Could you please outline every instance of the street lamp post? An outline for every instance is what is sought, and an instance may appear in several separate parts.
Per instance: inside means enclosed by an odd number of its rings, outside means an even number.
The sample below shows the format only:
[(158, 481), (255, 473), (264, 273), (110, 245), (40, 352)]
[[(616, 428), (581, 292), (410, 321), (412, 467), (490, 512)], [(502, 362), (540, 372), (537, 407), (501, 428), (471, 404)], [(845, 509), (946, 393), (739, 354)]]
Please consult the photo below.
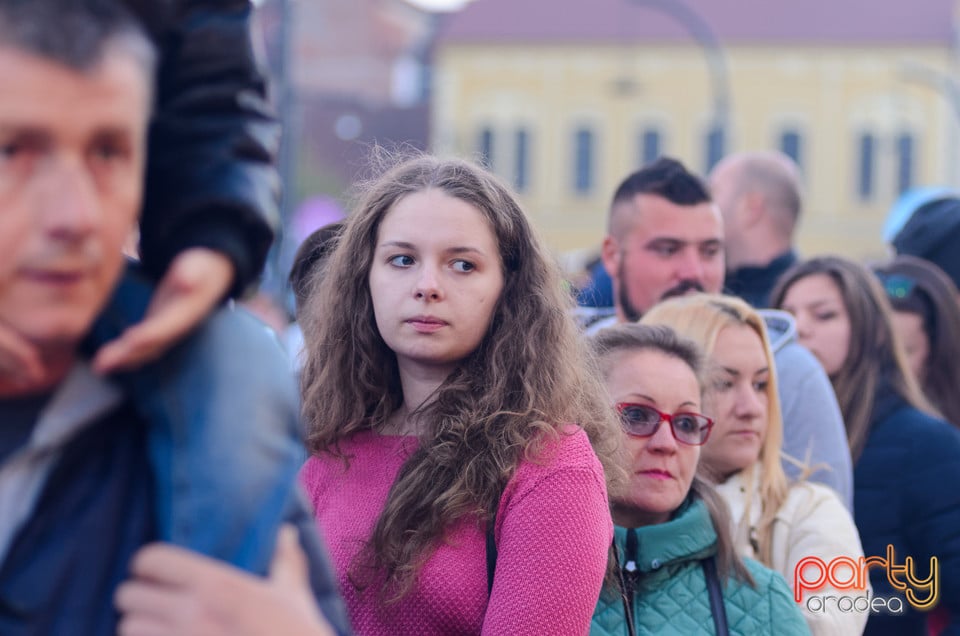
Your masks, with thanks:
[[(929, 65), (913, 61), (905, 61), (900, 68), (900, 75), (903, 80), (927, 86), (939, 92), (949, 104), (956, 118), (956, 123), (960, 125), (960, 85), (954, 73), (936, 68)], [(952, 185), (960, 185), (960, 158), (955, 143), (951, 142), (946, 145), (948, 149), (947, 166), (949, 173), (948, 182)], [(955, 128), (948, 128), (951, 139), (955, 139)]]
[(713, 108), (707, 159), (707, 169), (711, 168), (724, 155), (727, 132), (729, 128), (729, 78), (725, 60), (720, 42), (708, 23), (698, 14), (680, 0), (628, 0), (634, 4), (653, 9), (668, 15), (682, 25), (697, 42), (704, 52), (708, 66), (712, 89)]

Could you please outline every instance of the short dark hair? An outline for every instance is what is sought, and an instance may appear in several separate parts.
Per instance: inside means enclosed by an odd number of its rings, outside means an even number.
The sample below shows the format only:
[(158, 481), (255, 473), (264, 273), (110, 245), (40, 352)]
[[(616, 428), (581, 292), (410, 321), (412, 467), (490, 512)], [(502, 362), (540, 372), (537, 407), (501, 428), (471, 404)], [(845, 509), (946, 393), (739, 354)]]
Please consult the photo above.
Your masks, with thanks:
[(57, 2), (46, 0), (0, 0), (0, 46), (10, 47), (57, 62), (77, 71), (88, 71), (100, 62), (108, 45), (119, 44), (143, 64), (145, 73), (153, 74), (156, 61), (155, 48), (141, 21), (120, 0), (64, 0)]
[(294, 294), (297, 313), (306, 304), (310, 291), (319, 277), (329, 257), (336, 245), (344, 226), (344, 222), (334, 222), (317, 229), (306, 238), (297, 249), (289, 275), (289, 283)]
[(677, 160), (667, 157), (662, 157), (627, 176), (616, 190), (612, 204), (631, 201), (637, 194), (649, 194), (659, 196), (677, 205), (689, 206), (711, 202), (711, 197), (705, 184), (701, 178), (687, 170), (685, 166)]

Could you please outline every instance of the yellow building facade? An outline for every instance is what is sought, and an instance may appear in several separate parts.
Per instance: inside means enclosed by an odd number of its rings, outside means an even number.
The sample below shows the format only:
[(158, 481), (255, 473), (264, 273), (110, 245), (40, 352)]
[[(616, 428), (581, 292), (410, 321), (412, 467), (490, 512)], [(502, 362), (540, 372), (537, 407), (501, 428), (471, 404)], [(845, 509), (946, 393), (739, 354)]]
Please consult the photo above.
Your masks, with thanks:
[[(559, 251), (595, 248), (602, 239), (610, 197), (622, 178), (658, 153), (674, 156), (702, 175), (707, 171), (714, 96), (706, 55), (695, 42), (635, 43), (584, 43), (460, 42), (453, 38), (442, 40), (437, 50), (431, 121), (432, 146), (436, 152), (487, 157), (492, 169), (514, 185), (551, 247)], [(948, 44), (767, 45), (724, 43), (730, 116), (724, 146), (725, 152), (780, 148), (798, 159), (805, 177), (806, 196), (799, 236), (800, 254), (838, 253), (859, 259), (884, 255), (880, 229), (889, 208), (903, 188), (920, 185), (955, 185), (960, 179), (960, 131), (947, 86), (954, 62)]]

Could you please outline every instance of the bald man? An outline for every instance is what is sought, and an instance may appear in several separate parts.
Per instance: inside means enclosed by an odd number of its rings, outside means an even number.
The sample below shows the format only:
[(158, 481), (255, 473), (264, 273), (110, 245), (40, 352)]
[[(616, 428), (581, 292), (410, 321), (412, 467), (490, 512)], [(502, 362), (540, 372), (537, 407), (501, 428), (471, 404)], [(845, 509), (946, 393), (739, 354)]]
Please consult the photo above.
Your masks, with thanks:
[(793, 247), (795, 231), (801, 211), (802, 189), (799, 167), (791, 158), (779, 152), (746, 152), (730, 155), (719, 162), (709, 176), (709, 185), (714, 201), (720, 209), (725, 229), (726, 291), (742, 298), (757, 308), (767, 307), (769, 294), (779, 276), (798, 260)]

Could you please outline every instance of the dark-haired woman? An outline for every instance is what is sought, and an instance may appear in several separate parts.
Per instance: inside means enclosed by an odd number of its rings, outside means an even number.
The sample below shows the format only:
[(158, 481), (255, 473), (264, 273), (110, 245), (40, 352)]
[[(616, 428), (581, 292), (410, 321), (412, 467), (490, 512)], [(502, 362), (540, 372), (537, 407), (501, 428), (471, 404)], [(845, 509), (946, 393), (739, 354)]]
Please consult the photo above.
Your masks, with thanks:
[(799, 338), (821, 361), (834, 386), (843, 413), (854, 464), (854, 515), (867, 558), (896, 559), (888, 567), (902, 566), (909, 557), (921, 579), (936, 574), (938, 586), (913, 590), (913, 604), (893, 585), (884, 567), (869, 568), (874, 597), (897, 598), (902, 612), (871, 613), (864, 635), (927, 634), (927, 614), (916, 609), (930, 610), (938, 605), (947, 609), (952, 618), (946, 633), (960, 633), (960, 467), (960, 432), (942, 419), (924, 396), (909, 366), (893, 322), (891, 308), (877, 278), (862, 266), (840, 257), (820, 257), (798, 264), (783, 274), (772, 295), (772, 303), (796, 316)]
[(960, 314), (959, 293), (950, 278), (934, 264), (914, 256), (900, 255), (888, 263), (874, 268), (874, 272), (880, 279), (892, 307), (894, 324), (903, 344), (909, 366), (918, 380), (925, 395), (948, 421), (956, 426), (960, 426), (960, 354)]

